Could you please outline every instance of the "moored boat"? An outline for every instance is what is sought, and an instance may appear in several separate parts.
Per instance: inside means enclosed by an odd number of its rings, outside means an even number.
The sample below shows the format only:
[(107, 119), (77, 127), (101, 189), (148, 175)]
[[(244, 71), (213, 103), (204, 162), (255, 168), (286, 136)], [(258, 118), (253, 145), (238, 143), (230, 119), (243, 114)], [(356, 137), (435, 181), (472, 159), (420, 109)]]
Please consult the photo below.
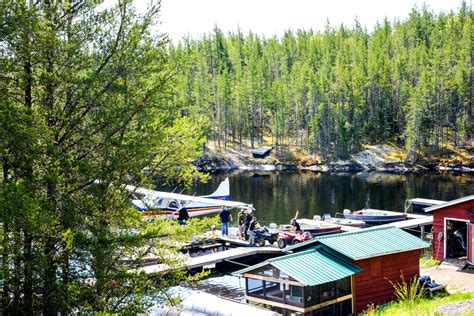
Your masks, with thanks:
[(407, 214), (382, 210), (374, 209), (365, 209), (353, 212), (349, 210), (344, 210), (344, 218), (351, 220), (359, 220), (363, 221), (368, 224), (384, 224), (398, 221), (402, 221), (407, 219)]
[(351, 219), (344, 218), (332, 217), (325, 216), (324, 218), (324, 222), (326, 222), (337, 225), (340, 225), (353, 227), (364, 228), (366, 224), (363, 220)]
[[(328, 223), (321, 221), (317, 221), (306, 219), (299, 219), (300, 226), (301, 230), (305, 232), (309, 232), (313, 237), (323, 235), (341, 232), (341, 226)], [(279, 229), (283, 231), (291, 231), (291, 225), (279, 225)]]

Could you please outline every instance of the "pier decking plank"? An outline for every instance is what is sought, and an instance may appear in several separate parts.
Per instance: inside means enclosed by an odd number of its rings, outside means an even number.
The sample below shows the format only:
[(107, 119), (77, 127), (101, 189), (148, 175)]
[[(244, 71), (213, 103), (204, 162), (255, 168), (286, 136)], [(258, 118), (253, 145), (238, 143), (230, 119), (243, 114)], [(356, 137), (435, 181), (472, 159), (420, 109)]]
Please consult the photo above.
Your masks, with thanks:
[[(280, 248), (272, 247), (260, 247), (240, 247), (214, 253), (202, 256), (189, 258), (183, 265), (183, 268), (189, 269), (193, 269), (222, 262), (227, 260), (231, 260), (257, 254), (260, 254), (267, 253), (265, 254), (274, 253), (276, 254), (281, 252)], [(141, 267), (138, 270), (142, 271), (148, 274), (152, 274), (161, 273), (168, 271), (170, 267), (164, 264), (155, 264)]]
[(240, 247), (207, 255), (191, 258), (186, 264), (186, 268), (192, 269), (208, 265), (222, 262), (226, 260), (231, 260), (260, 253), (277, 253), (282, 251), (278, 248), (272, 247)]
[[(412, 228), (420, 226), (429, 225), (433, 223), (433, 216), (429, 216), (421, 214), (407, 213), (407, 220), (394, 222), (381, 225), (377, 225), (377, 227), (385, 227), (392, 226), (404, 229)], [(340, 225), (342, 231), (346, 232), (364, 229), (364, 228), (346, 226)], [(400, 214), (404, 214), (400, 212), (387, 211), (383, 211), (387, 213)]]
[(405, 221), (400, 221), (392, 223), (381, 225), (377, 227), (392, 226), (404, 229), (412, 228), (420, 226), (429, 225), (433, 223), (433, 216), (425, 216), (421, 217), (409, 219)]

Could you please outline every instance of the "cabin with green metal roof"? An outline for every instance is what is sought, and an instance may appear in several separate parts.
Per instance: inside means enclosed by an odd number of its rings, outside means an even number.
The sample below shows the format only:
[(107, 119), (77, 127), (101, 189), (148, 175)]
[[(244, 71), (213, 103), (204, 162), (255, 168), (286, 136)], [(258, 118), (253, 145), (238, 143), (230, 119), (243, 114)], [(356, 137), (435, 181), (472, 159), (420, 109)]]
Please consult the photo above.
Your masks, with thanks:
[(366, 309), (371, 304), (379, 304), (387, 302), (394, 298), (392, 282), (400, 282), (402, 277), (408, 282), (419, 273), (419, 258), (421, 250), (429, 246), (426, 242), (396, 227), (378, 227), (351, 232), (317, 237), (309, 241), (287, 248), (288, 255), (268, 260), (257, 265), (235, 272), (246, 279), (246, 295), (248, 300), (263, 304), (271, 309), (284, 315), (346, 315), (358, 313)]

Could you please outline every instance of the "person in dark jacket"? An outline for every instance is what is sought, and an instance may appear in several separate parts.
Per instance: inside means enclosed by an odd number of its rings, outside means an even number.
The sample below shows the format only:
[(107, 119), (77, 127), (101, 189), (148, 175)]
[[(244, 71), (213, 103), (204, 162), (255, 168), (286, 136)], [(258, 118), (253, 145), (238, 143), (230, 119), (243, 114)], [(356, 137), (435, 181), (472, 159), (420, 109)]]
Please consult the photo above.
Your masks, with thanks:
[(223, 208), (219, 214), (220, 219), (222, 227), (222, 236), (228, 236), (228, 231), (229, 223), (232, 219), (232, 217), (229, 210), (224, 208)]
[(185, 225), (187, 220), (189, 219), (189, 215), (186, 209), (186, 208), (183, 207), (179, 209), (178, 222), (181, 225)]
[(255, 235), (254, 231), (256, 230), (257, 220), (257, 218), (255, 217), (253, 217), (249, 225), (248, 233), (250, 238), (250, 240), (249, 244), (251, 245), (255, 245)]
[(291, 222), (291, 227), (292, 225), (291, 231), (296, 232), (294, 233), (298, 233), (302, 232), (301, 227), (300, 229), (300, 225), (297, 221), (296, 218), (293, 218)]
[(246, 215), (244, 225), (244, 236), (245, 240), (249, 240), (247, 239), (249, 238), (248, 231), (252, 217), (250, 213), (250, 211), (246, 211)]

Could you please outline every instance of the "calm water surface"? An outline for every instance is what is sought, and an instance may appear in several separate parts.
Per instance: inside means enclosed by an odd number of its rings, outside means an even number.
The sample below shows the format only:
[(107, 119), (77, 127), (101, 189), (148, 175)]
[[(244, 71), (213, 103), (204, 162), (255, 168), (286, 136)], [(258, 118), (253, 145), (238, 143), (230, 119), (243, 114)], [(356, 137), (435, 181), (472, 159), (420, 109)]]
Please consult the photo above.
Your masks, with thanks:
[(340, 212), (346, 208), (353, 210), (365, 208), (373, 208), (394, 211), (403, 211), (405, 199), (419, 197), (442, 200), (449, 200), (472, 194), (474, 194), (474, 174), (443, 174), (435, 173), (413, 174), (392, 174), (371, 172), (351, 173), (322, 173), (291, 171), (257, 172), (245, 172), (217, 173), (211, 175), (211, 179), (206, 184), (198, 183), (185, 193), (200, 195), (210, 194), (214, 191), (222, 180), (229, 176), (231, 199), (253, 204), (256, 209), (255, 215), (262, 224), (274, 223), (288, 223), (298, 210), (300, 218), (311, 218), (315, 215)]

